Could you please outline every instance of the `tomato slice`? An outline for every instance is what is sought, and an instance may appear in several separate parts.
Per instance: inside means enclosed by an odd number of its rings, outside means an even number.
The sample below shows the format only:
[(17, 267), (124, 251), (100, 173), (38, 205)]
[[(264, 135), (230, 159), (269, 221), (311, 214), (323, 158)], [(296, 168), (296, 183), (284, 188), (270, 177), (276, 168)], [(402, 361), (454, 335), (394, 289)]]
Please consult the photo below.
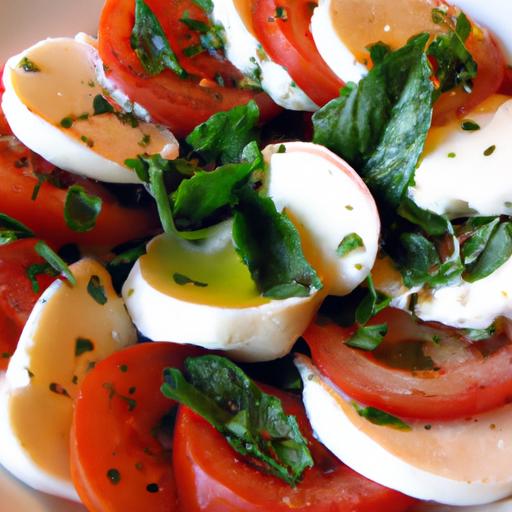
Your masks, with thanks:
[(24, 326), (38, 298), (55, 279), (45, 274), (40, 274), (36, 276), (40, 291), (34, 292), (31, 282), (27, 274), (27, 270), (31, 265), (44, 263), (43, 259), (37, 255), (34, 249), (36, 239), (24, 239), (0, 246), (0, 370), (6, 368), (9, 358), (13, 354)]
[(182, 368), (184, 359), (192, 355), (198, 355), (198, 351), (187, 346), (156, 342), (140, 344), (118, 352), (99, 363), (85, 378), (76, 401), (71, 436), (71, 475), (80, 497), (90, 512), (139, 512), (144, 509), (159, 512), (172, 512), (178, 510), (175, 484), (172, 465), (172, 431), (173, 415), (176, 411), (176, 404), (163, 396), (160, 390), (163, 369), (167, 367)]
[(499, 90), (500, 93), (503, 94), (512, 96), (512, 67), (508, 65), (505, 71), (505, 75), (503, 81)]
[(416, 323), (406, 312), (390, 308), (373, 318), (371, 324), (388, 323), (388, 333), (383, 342), (375, 352), (366, 352), (349, 347), (345, 343), (354, 333), (355, 327), (343, 328), (333, 324), (312, 323), (303, 336), (311, 349), (314, 364), (341, 389), (351, 397), (365, 404), (398, 416), (422, 419), (452, 419), (466, 417), (496, 408), (509, 402), (512, 395), (512, 342), (505, 329), (485, 341), (471, 343), (462, 337), (453, 329), (437, 325)]
[[(134, 209), (121, 206), (113, 196), (101, 185), (95, 182), (57, 169), (51, 164), (29, 150), (13, 137), (0, 141), (0, 211), (22, 222), (32, 229), (38, 237), (60, 244), (77, 243), (111, 247), (130, 240), (148, 235), (158, 226), (158, 220), (153, 210)], [(96, 226), (89, 232), (79, 233), (69, 229), (64, 218), (64, 206), (68, 187), (75, 183), (84, 187), (89, 193), (100, 196), (103, 201), (102, 210), (97, 219)], [(35, 200), (31, 199), (38, 182), (37, 174), (48, 178), (42, 184)], [(60, 186), (54, 185), (57, 180)]]
[[(316, 47), (309, 27), (312, 14), (312, 2), (305, 0), (254, 0), (253, 5), (253, 23), (256, 36), (271, 59), (286, 68), (291, 77), (308, 96), (317, 104), (321, 106), (339, 95), (339, 91), (345, 84), (331, 70), (320, 55)], [(282, 16), (276, 16), (280, 11)]]
[[(155, 76), (148, 76), (145, 72), (130, 44), (130, 37), (134, 22), (134, 0), (107, 0), (103, 9), (99, 29), (99, 52), (105, 66), (107, 76), (115, 86), (124, 92), (132, 100), (147, 109), (154, 121), (169, 127), (179, 137), (184, 137), (197, 125), (203, 122), (217, 112), (226, 110), (254, 99), (260, 107), (262, 120), (267, 120), (278, 113), (279, 109), (265, 93), (219, 86), (210, 79), (217, 74), (241, 77), (235, 69), (225, 61), (219, 62), (216, 57), (204, 54), (192, 59), (183, 59), (183, 51), (186, 38), (190, 36), (190, 42), (196, 40), (197, 34), (192, 31), (187, 31), (185, 26), (180, 20), (185, 10), (200, 16), (197, 7), (192, 0), (181, 0), (177, 2), (165, 2), (161, 0), (146, 0), (149, 6), (157, 16), (177, 55), (181, 56), (182, 65), (191, 72), (200, 76), (183, 79), (168, 69)], [(204, 78), (209, 78), (206, 86), (199, 85)]]
[(282, 400), (285, 411), (296, 416), (301, 430), (308, 438), (315, 463), (314, 467), (306, 471), (303, 481), (295, 489), (275, 477), (264, 474), (248, 464), (232, 449), (221, 435), (203, 419), (186, 407), (180, 407), (175, 429), (174, 448), (174, 464), (180, 502), (186, 512), (282, 512), (292, 510), (296, 512), (373, 512), (377, 510), (399, 512), (406, 510), (415, 500), (365, 479), (340, 462), (318, 442), (314, 439), (300, 400), (296, 397), (268, 387), (266, 392), (277, 396)]

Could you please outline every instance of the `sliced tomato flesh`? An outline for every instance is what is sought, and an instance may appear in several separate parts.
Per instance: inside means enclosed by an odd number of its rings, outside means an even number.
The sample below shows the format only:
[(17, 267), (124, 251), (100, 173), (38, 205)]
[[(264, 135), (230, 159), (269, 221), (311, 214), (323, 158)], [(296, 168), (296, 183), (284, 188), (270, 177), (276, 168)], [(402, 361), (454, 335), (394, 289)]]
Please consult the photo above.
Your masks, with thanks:
[(302, 512), (373, 512), (377, 510), (399, 512), (406, 510), (415, 500), (372, 482), (348, 468), (339, 461), (314, 439), (302, 405), (297, 397), (266, 387), (265, 392), (278, 396), (282, 401), (285, 411), (296, 416), (302, 432), (308, 438), (315, 463), (313, 468), (306, 470), (303, 481), (293, 488), (275, 477), (263, 473), (251, 466), (231, 448), (223, 437), (203, 419), (186, 407), (180, 407), (175, 432), (173, 457), (180, 502), (186, 512), (283, 512), (287, 511)]
[(37, 282), (38, 289), (34, 290), (33, 284), (28, 275), (28, 269), (35, 264), (43, 264), (44, 260), (36, 253), (34, 247), (37, 241), (33, 239), (25, 239), (12, 242), (5, 245), (0, 245), (0, 370), (5, 369), (10, 358), (14, 352), (25, 324), (37, 300), (49, 285), (56, 279), (44, 273), (37, 274), (35, 278)]
[(401, 417), (436, 420), (463, 418), (499, 407), (509, 402), (512, 396), (512, 342), (505, 329), (483, 341), (472, 343), (450, 328), (418, 323), (406, 312), (390, 308), (376, 316), (371, 323), (387, 323), (388, 333), (377, 350), (372, 353), (349, 347), (346, 343), (355, 331), (355, 327), (343, 328), (331, 323), (312, 323), (303, 336), (311, 349), (313, 361), (319, 369), (352, 398), (362, 403)]
[(331, 70), (319, 54), (315, 44), (309, 27), (312, 14), (312, 2), (304, 0), (287, 0), (283, 1), (269, 0), (255, 0), (253, 4), (253, 24), (256, 36), (271, 59), (285, 68), (296, 83), (317, 105), (321, 106), (339, 95), (340, 90), (345, 84)]
[[(107, 0), (102, 11), (99, 29), (99, 52), (104, 63), (108, 79), (132, 100), (146, 109), (154, 121), (168, 127), (179, 137), (184, 137), (195, 127), (217, 112), (227, 110), (253, 99), (259, 104), (262, 119), (267, 120), (278, 113), (279, 109), (265, 93), (231, 87), (222, 87), (211, 80), (212, 76), (217, 74), (241, 77), (235, 69), (225, 61), (219, 62), (216, 57), (209, 55), (201, 55), (196, 66), (194, 59), (181, 59), (184, 67), (195, 73), (202, 73), (200, 77), (181, 78), (169, 69), (155, 76), (149, 76), (144, 70), (130, 43), (130, 38), (135, 18), (133, 0)], [(185, 25), (180, 21), (185, 9), (197, 15), (197, 6), (191, 1), (181, 0), (175, 4), (159, 0), (148, 0), (147, 4), (157, 14), (165, 32), (170, 35), (170, 42), (175, 44), (178, 39), (178, 54), (182, 55)], [(210, 77), (205, 86), (201, 86), (201, 78)], [(191, 33), (191, 41), (195, 40), (197, 33)], [(178, 27), (177, 35), (172, 35)]]
[(511, 66), (507, 66), (502, 84), (501, 85), (499, 91), (502, 94), (508, 95), (512, 96), (512, 68)]
[(184, 359), (189, 356), (198, 354), (197, 350), (186, 346), (155, 342), (136, 345), (118, 352), (99, 363), (84, 379), (75, 405), (71, 438), (71, 470), (73, 481), (82, 500), (90, 512), (136, 512), (147, 509), (156, 512), (173, 512), (178, 510), (176, 489), (172, 464), (172, 428), (176, 404), (163, 396), (160, 390), (163, 369), (167, 367), (182, 368)]

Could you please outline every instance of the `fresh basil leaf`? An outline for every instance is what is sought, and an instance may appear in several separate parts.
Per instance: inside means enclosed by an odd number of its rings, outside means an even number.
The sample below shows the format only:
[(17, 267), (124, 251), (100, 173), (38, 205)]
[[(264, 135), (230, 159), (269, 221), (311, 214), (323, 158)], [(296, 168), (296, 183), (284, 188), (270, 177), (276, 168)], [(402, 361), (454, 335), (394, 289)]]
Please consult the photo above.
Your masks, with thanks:
[(397, 211), (398, 215), (419, 226), (429, 235), (438, 236), (453, 232), (453, 228), (449, 220), (445, 217), (429, 210), (424, 209), (418, 206), (411, 198), (406, 196), (402, 200)]
[(346, 341), (346, 345), (360, 350), (371, 351), (375, 350), (382, 342), (387, 332), (388, 328), (387, 324), (380, 324), (378, 325), (370, 325), (359, 327), (352, 337)]
[(386, 55), (360, 82), (323, 107), (313, 115), (314, 141), (327, 147), (341, 156), (359, 170), (362, 177), (379, 201), (394, 208), (398, 206), (412, 178), (424, 146), (426, 135), (430, 127), (432, 115), (432, 100), (434, 88), (431, 79), (431, 68), (424, 50), (430, 35), (425, 33), (414, 37), (403, 47)]
[(206, 162), (237, 163), (241, 161), (241, 156), (244, 149), (251, 141), (258, 139), (257, 125), (259, 120), (259, 109), (256, 103), (252, 100), (245, 105), (237, 106), (228, 111), (215, 114), (209, 118), (206, 122), (199, 125), (187, 136), (186, 141)]
[(98, 304), (103, 305), (107, 304), (107, 299), (104, 287), (101, 282), (100, 278), (96, 275), (92, 275), (89, 281), (87, 286), (87, 290), (89, 294)]
[(67, 225), (73, 230), (77, 232), (86, 232), (91, 230), (95, 227), (97, 219), (102, 209), (102, 200), (99, 196), (90, 195), (79, 185), (72, 185), (68, 190), (66, 197), (64, 209), (64, 217)]
[(240, 164), (227, 164), (211, 172), (199, 171), (191, 178), (182, 182), (173, 197), (174, 201), (173, 213), (176, 224), (185, 229), (193, 229), (201, 226), (203, 222), (223, 208), (234, 206), (238, 199), (235, 192), (237, 187), (247, 181), (253, 169), (252, 163), (242, 163)]
[(374, 44), (367, 47), (370, 53), (370, 57), (372, 61), (374, 66), (382, 62), (387, 55), (391, 52), (391, 47), (388, 45), (380, 41), (380, 42)]
[(367, 291), (357, 308), (355, 314), (355, 319), (359, 325), (364, 325), (373, 317), (390, 304), (392, 298), (376, 290), (371, 275), (368, 275), (367, 280)]
[(512, 222), (505, 222), (500, 224), (491, 235), (485, 248), (476, 261), (465, 267), (465, 271), (463, 276), (466, 281), (473, 282), (484, 278), (490, 275), (508, 260), (512, 255)]
[(359, 415), (374, 424), (381, 426), (386, 426), (403, 431), (411, 431), (411, 427), (402, 420), (383, 411), (372, 407), (361, 407), (353, 401), (353, 405)]
[(295, 417), (286, 414), (279, 399), (263, 392), (254, 384), (240, 368), (226, 358), (212, 355), (186, 359), (185, 364), (190, 383), (178, 369), (164, 369), (164, 383), (161, 389), (164, 395), (189, 407), (206, 420), (224, 436), (231, 447), (241, 454), (257, 460), (262, 470), (284, 480), (293, 487), (299, 482), (306, 468), (313, 466), (313, 460), (308, 448), (308, 443), (301, 433)]
[(207, 14), (211, 14), (213, 10), (214, 6), (212, 0), (192, 0), (194, 4), (195, 4), (204, 10)]
[(103, 95), (99, 94), (94, 97), (93, 101), (93, 105), (94, 115), (101, 115), (107, 113), (114, 113), (114, 108), (107, 100)]
[(179, 21), (185, 25), (190, 29), (197, 32), (202, 33), (207, 33), (209, 30), (209, 25), (202, 21), (190, 18), (189, 14), (186, 10), (184, 14)]
[(31, 282), (33, 292), (37, 294), (40, 292), (40, 286), (37, 279), (37, 275), (48, 275), (54, 277), (58, 275), (57, 271), (47, 263), (39, 263), (33, 264), (28, 267), (26, 272), (28, 278)]
[(22, 238), (29, 238), (34, 237), (34, 232), (22, 223), (15, 219), (3, 213), (0, 213), (0, 245), (6, 244)]
[(60, 256), (56, 253), (43, 241), (38, 241), (34, 248), (37, 254), (38, 254), (53, 268), (60, 274), (63, 274), (64, 276), (72, 286), (76, 286), (76, 279), (66, 263)]
[(300, 237), (295, 227), (285, 214), (278, 213), (272, 199), (259, 196), (251, 187), (245, 186), (238, 193), (239, 202), (235, 209), (235, 217), (233, 227), (233, 238), (238, 252), (249, 269), (256, 284), (263, 296), (278, 299), (283, 299), (294, 296), (301, 297), (309, 296), (312, 291), (322, 289), (322, 284), (317, 274), (304, 257)]
[(500, 221), (499, 216), (490, 222), (477, 228), (472, 235), (462, 246), (462, 253), (464, 265), (468, 266), (474, 263), (481, 255), (485, 249), (492, 235), (495, 231)]
[(471, 25), (468, 19), (462, 11), (454, 22), (449, 16), (438, 17), (438, 23), (445, 26), (449, 29), (448, 33), (438, 35), (428, 48), (428, 55), (434, 58), (436, 63), (436, 77), (439, 82), (439, 88), (440, 92), (446, 92), (458, 86), (462, 86), (465, 91), (470, 93), (472, 89), (472, 80), (477, 76), (478, 65), (466, 47), (465, 43), (471, 32)]
[(361, 237), (356, 233), (350, 233), (343, 238), (339, 245), (336, 252), (338, 256), (343, 257), (350, 253), (359, 248), (364, 247), (364, 243)]
[(169, 69), (184, 79), (187, 75), (186, 71), (180, 65), (177, 58), (172, 49), (159, 21), (153, 12), (144, 0), (135, 0), (135, 20), (131, 36), (131, 46), (141, 63), (147, 73), (151, 75), (157, 75), (166, 69)]
[(203, 288), (208, 286), (208, 284), (206, 283), (194, 280), (185, 275), (178, 273), (174, 273), (173, 276), (175, 283), (181, 286), (184, 286), (188, 284), (193, 284), (191, 285), (199, 287)]

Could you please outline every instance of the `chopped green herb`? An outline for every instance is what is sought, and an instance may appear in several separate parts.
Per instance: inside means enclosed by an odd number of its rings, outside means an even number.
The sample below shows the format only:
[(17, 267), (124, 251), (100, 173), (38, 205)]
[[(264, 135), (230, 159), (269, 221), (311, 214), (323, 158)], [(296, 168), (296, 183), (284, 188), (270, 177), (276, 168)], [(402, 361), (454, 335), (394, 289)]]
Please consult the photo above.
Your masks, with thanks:
[(2, 352), (0, 357), (3, 359), (8, 359), (12, 357), (12, 354), (11, 354), (7, 352)]
[(107, 304), (107, 299), (104, 287), (101, 282), (99, 276), (95, 275), (92, 275), (89, 281), (87, 286), (87, 290), (89, 294), (98, 304), (103, 305)]
[(93, 105), (94, 115), (99, 115), (107, 113), (114, 113), (114, 108), (103, 95), (99, 94), (94, 97), (93, 101)]
[(115, 112), (115, 114), (117, 118), (121, 123), (125, 125), (129, 125), (133, 128), (137, 128), (139, 125), (139, 121), (137, 117), (131, 112)]
[(371, 275), (368, 275), (366, 280), (367, 284), (367, 291), (363, 298), (356, 309), (355, 318), (357, 322), (360, 326), (364, 325), (373, 317), (389, 305), (392, 298), (376, 290)]
[(456, 153), (452, 152), (451, 152), (447, 154), (448, 158), (454, 158), (456, 157)]
[(492, 145), (485, 149), (484, 153), (484, 156), (490, 156), (494, 153), (496, 149), (496, 145)]
[(81, 136), (81, 141), (85, 143), (88, 147), (92, 148), (94, 145), (94, 141), (88, 137), (84, 135)]
[(102, 209), (102, 199), (94, 195), (90, 195), (79, 185), (73, 185), (68, 189), (64, 209), (64, 217), (67, 225), (73, 230), (77, 232), (86, 232), (91, 230), (95, 227), (97, 219)]
[(0, 213), (0, 245), (6, 244), (22, 238), (30, 238), (34, 236), (34, 232), (22, 223), (11, 217), (3, 213)]
[(41, 70), (34, 62), (27, 57), (23, 57), (19, 63), (18, 62), (18, 67), (23, 69), (26, 72), (40, 72)]
[(94, 80), (89, 80), (87, 83), (88, 86), (92, 88), (96, 86), (94, 85), (96, 85)]
[(476, 131), (480, 130), (480, 125), (478, 125), (475, 121), (468, 119), (466, 119), (462, 121), (461, 126), (462, 130), (469, 131)]
[(88, 339), (79, 337), (76, 341), (75, 346), (75, 356), (78, 357), (87, 352), (95, 351), (94, 350), (94, 345), (92, 341)]
[(151, 483), (146, 486), (146, 488), (147, 492), (152, 493), (156, 493), (160, 491), (158, 484), (154, 483)]
[(286, 153), (286, 146), (284, 144), (280, 144), (279, 149), (278, 147), (277, 153), (280, 154)]
[(148, 134), (144, 134), (142, 138), (138, 143), (138, 145), (142, 147), (146, 147), (150, 144), (151, 140), (151, 136)]
[(363, 247), (364, 249), (364, 243), (361, 237), (356, 233), (352, 233), (345, 236), (342, 240), (338, 246), (337, 251), (336, 250), (338, 256), (343, 257), (357, 249)]
[(25, 369), (27, 372), (28, 376), (30, 379), (34, 378), (35, 374), (28, 368), (25, 368)]
[(193, 45), (186, 47), (183, 51), (184, 55), (191, 58), (196, 56), (204, 52), (206, 50), (200, 45)]
[(35, 246), (35, 250), (41, 257), (47, 261), (49, 265), (55, 269), (60, 275), (61, 272), (64, 276), (72, 286), (76, 286), (76, 279), (66, 263), (61, 257), (57, 254), (43, 241), (38, 241)]
[(70, 398), (71, 398), (68, 392), (64, 387), (57, 383), (50, 383), (49, 388), (50, 391), (56, 394)]
[(412, 431), (411, 427), (400, 419), (385, 412), (375, 408), (371, 407), (362, 407), (357, 404), (353, 401), (353, 405), (359, 415), (374, 424), (382, 426), (387, 426), (398, 430), (405, 431)]
[(119, 364), (119, 369), (122, 373), (126, 373), (128, 370), (128, 366), (125, 364), (121, 364), (120, 366)]
[(83, 121), (89, 119), (90, 115), (88, 112), (85, 112), (83, 113), (77, 117), (77, 120), (79, 120)]
[(60, 125), (64, 128), (68, 129), (72, 127), (74, 121), (72, 117), (69, 116), (64, 118), (60, 121)]
[(192, 0), (194, 4), (195, 4), (201, 8), (208, 14), (210, 14), (213, 10), (213, 1), (211, 0)]
[(53, 277), (57, 276), (58, 272), (52, 267), (48, 263), (37, 263), (33, 264), (28, 267), (26, 272), (28, 277), (31, 282), (33, 292), (37, 294), (40, 292), (40, 287), (37, 278), (38, 275), (47, 275)]
[(175, 283), (181, 286), (188, 285), (186, 284), (191, 284), (197, 287), (206, 287), (209, 285), (206, 283), (194, 280), (182, 274), (178, 273), (174, 273), (173, 276)]
[(108, 479), (113, 485), (117, 485), (120, 483), (121, 479), (121, 475), (119, 471), (119, 470), (112, 468), (107, 471), (106, 475)]
[(188, 11), (185, 11), (184, 15), (180, 19), (179, 21), (184, 24), (190, 29), (197, 32), (203, 33), (207, 33), (210, 28), (207, 24), (202, 21), (190, 18)]
[(288, 20), (288, 16), (286, 8), (278, 6), (277, 8), (276, 6), (275, 17), (277, 19), (279, 19), (283, 21), (287, 21)]
[(387, 332), (388, 328), (386, 324), (378, 324), (380, 325), (375, 325), (359, 327), (355, 333), (346, 343), (348, 346), (362, 350), (369, 351), (375, 350), (382, 342)]

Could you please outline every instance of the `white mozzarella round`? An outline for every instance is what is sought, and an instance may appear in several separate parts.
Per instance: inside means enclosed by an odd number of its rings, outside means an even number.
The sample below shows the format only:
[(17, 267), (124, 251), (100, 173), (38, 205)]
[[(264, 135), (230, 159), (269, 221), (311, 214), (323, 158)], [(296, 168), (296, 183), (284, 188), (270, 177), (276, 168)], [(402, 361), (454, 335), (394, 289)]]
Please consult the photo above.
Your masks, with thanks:
[[(295, 142), (268, 146), (263, 152), (267, 165), (267, 171), (264, 180), (267, 194), (273, 199), (278, 210), (286, 212), (296, 226), (300, 234), (306, 256), (319, 274), (328, 293), (334, 295), (347, 295), (366, 278), (374, 264), (378, 248), (380, 229), (380, 221), (374, 200), (363, 181), (349, 165), (324, 147), (312, 143)], [(362, 241), (362, 246), (342, 256), (338, 252), (338, 248), (345, 237), (356, 234)]]
[[(9, 363), (0, 397), (0, 464), (26, 484), (38, 490), (77, 501), (78, 497), (71, 481), (69, 470), (69, 438), (73, 409), (73, 399), (78, 392), (81, 381), (94, 364), (117, 350), (136, 342), (136, 332), (127, 314), (123, 303), (112, 287), (109, 274), (98, 262), (85, 258), (70, 267), (77, 281), (73, 288), (68, 282), (57, 280), (43, 293), (27, 321), (16, 350)], [(86, 290), (92, 276), (98, 277), (107, 301), (104, 305), (99, 304)]]
[[(247, 269), (236, 253), (231, 237), (231, 223), (227, 222), (221, 234), (202, 244), (193, 243), (163, 235), (158, 236), (148, 245), (147, 254), (136, 263), (123, 287), (123, 294), (130, 316), (141, 333), (152, 340), (195, 344), (210, 349), (226, 350), (235, 359), (249, 361), (260, 361), (276, 359), (285, 355), (310, 322), (321, 300), (320, 292), (305, 298), (291, 298), (283, 300), (271, 300), (261, 297)], [(185, 276), (194, 282), (179, 284), (172, 278), (177, 275)]]
[[(170, 159), (178, 157), (179, 144), (171, 132), (152, 124), (124, 118), (114, 113), (94, 114), (93, 102), (95, 97), (103, 92), (96, 75), (96, 68), (101, 66), (96, 48), (81, 36), (77, 39), (65, 38), (47, 39), (11, 58), (6, 64), (3, 76), (5, 91), (2, 100), (2, 108), (13, 132), (25, 145), (58, 167), (71, 172), (102, 181), (122, 183), (136, 183), (140, 181), (135, 173), (124, 165), (125, 160), (144, 152), (161, 153), (163, 157)], [(26, 71), (23, 66), (24, 58), (35, 65), (39, 71)]]
[(407, 422), (411, 427), (411, 431), (402, 431), (374, 424), (359, 416), (350, 399), (345, 396), (313, 366), (309, 359), (303, 356), (297, 356), (296, 364), (301, 374), (304, 385), (303, 398), (308, 417), (317, 438), (344, 463), (373, 481), (419, 499), (431, 500), (450, 505), (480, 505), (492, 502), (512, 494), (512, 443), (509, 438), (509, 433), (512, 429), (512, 405), (467, 419), (441, 422)]
[(421, 161), (415, 175), (414, 184), (409, 190), (410, 197), (421, 207), (453, 218), (477, 215), (487, 216), (512, 215), (512, 181), (510, 177), (510, 163), (512, 156), (512, 149), (510, 143), (510, 135), (512, 128), (512, 100), (504, 96), (492, 96), (471, 113), (469, 118), (480, 126), (480, 130), (472, 131), (462, 130), (462, 120), (455, 120), (442, 127), (432, 127), (429, 132)]
[(215, 21), (223, 26), (225, 34), (225, 50), (227, 58), (245, 75), (261, 81), (262, 87), (277, 104), (288, 110), (315, 111), (319, 108), (295, 83), (288, 73), (285, 68), (272, 61), (265, 53), (261, 45), (254, 35), (250, 18), (250, 2), (246, 0), (213, 0), (214, 8), (212, 14)]

